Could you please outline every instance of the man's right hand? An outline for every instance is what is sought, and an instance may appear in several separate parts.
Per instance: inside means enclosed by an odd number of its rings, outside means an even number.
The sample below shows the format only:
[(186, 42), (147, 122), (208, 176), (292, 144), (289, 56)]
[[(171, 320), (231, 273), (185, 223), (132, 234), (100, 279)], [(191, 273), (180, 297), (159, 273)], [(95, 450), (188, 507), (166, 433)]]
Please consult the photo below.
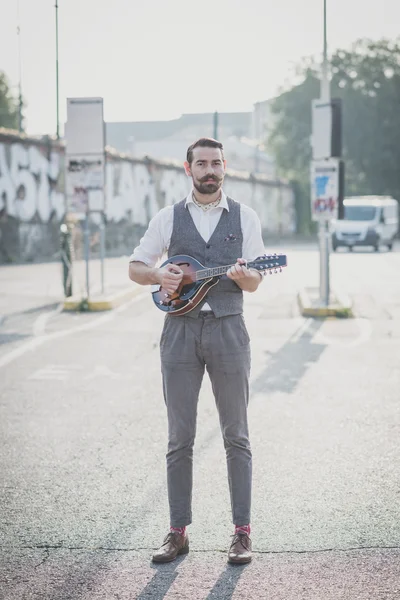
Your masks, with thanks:
[(176, 265), (172, 264), (168, 264), (158, 270), (158, 279), (162, 289), (166, 291), (170, 296), (175, 292), (182, 280), (183, 276), (183, 271)]

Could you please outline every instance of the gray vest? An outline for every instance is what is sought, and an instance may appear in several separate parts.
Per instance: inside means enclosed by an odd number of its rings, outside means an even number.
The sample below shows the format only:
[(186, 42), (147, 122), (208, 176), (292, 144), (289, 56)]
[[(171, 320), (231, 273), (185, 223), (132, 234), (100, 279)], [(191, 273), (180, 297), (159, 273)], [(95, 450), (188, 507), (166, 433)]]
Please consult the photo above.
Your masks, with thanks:
[[(229, 212), (224, 208), (217, 226), (207, 243), (202, 238), (195, 225), (188, 209), (185, 205), (186, 199), (174, 205), (173, 228), (167, 257), (183, 254), (193, 257), (206, 267), (214, 267), (234, 264), (238, 258), (242, 257), (242, 249), (243, 239), (240, 214), (240, 204), (227, 197)], [(207, 301), (217, 318), (235, 314), (241, 314), (243, 310), (243, 293), (237, 284), (224, 275), (216, 285), (210, 289), (205, 298), (196, 308), (188, 312), (185, 316), (197, 318), (203, 304)]]

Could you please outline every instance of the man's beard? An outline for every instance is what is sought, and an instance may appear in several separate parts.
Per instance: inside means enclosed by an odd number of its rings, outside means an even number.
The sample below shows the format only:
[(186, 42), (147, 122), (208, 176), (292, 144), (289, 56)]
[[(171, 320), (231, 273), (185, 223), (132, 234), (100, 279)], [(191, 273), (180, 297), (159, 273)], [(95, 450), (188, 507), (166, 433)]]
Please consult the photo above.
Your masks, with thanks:
[(207, 179), (210, 179), (210, 177), (205, 180), (195, 181), (193, 178), (193, 185), (196, 190), (201, 194), (210, 195), (215, 193), (222, 187), (223, 179), (212, 178), (211, 179), (215, 179), (212, 183), (206, 183)]

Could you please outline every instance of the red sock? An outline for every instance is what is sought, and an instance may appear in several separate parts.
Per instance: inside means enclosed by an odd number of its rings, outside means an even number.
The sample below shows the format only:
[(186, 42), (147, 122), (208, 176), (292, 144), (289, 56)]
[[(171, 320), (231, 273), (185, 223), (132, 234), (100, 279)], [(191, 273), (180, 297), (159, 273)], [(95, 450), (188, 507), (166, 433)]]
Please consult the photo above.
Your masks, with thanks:
[(250, 536), (251, 531), (251, 527), (249, 523), (248, 525), (235, 526), (235, 534), (242, 533), (246, 534)]
[(173, 533), (177, 533), (181, 535), (185, 535), (186, 531), (186, 526), (180, 528), (176, 528), (171, 526), (170, 528), (170, 532)]

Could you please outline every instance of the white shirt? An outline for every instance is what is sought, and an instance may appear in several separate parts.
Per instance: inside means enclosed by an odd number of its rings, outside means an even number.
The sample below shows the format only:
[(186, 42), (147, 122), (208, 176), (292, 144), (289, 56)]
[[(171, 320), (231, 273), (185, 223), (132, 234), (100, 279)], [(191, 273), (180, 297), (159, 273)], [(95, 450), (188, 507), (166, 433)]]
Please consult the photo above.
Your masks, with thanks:
[[(174, 205), (163, 207), (150, 222), (147, 230), (130, 257), (129, 261), (141, 261), (152, 268), (168, 250), (170, 243), (173, 227), (173, 217)], [(243, 238), (242, 251), (242, 259), (252, 260), (265, 253), (264, 245), (261, 232), (261, 223), (255, 211), (247, 205), (240, 204), (241, 225)], [(214, 231), (224, 210), (229, 210), (226, 194), (222, 191), (220, 203), (206, 212), (192, 201), (192, 190), (186, 199), (186, 205), (197, 229), (204, 241), (208, 242)]]

